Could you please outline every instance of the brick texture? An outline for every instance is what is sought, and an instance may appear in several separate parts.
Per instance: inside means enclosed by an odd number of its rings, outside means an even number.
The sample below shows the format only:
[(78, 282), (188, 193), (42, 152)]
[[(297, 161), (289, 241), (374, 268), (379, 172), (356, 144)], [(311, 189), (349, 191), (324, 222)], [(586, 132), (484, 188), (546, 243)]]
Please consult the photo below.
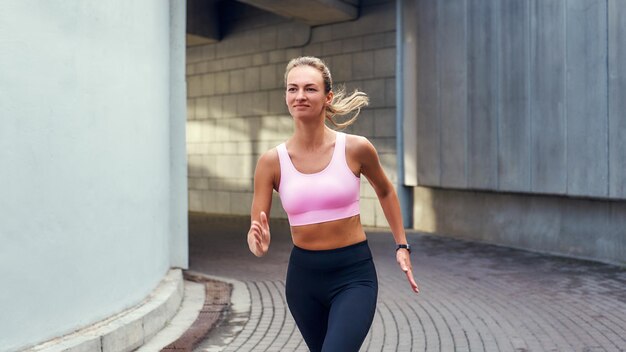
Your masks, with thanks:
[[(315, 55), (326, 61), (333, 74), (335, 86), (344, 85), (348, 91), (359, 89), (370, 95), (370, 106), (363, 111), (357, 122), (345, 131), (367, 137), (375, 144), (390, 178), (395, 176), (395, 7), (393, 1), (366, 1), (361, 4), (360, 16), (357, 20), (311, 28), (307, 26), (252, 9), (242, 12), (242, 18), (233, 18), (232, 32), (218, 43), (187, 48), (188, 112), (187, 117), (190, 211), (243, 215), (249, 212), (250, 204), (241, 204), (251, 200), (254, 168), (258, 158), (265, 151), (281, 143), (291, 135), (293, 127), (284, 102), (283, 76), (285, 65), (291, 58), (302, 55)], [(361, 195), (364, 200), (362, 221), (366, 225), (387, 224), (373, 192), (365, 191)], [(272, 207), (273, 217), (286, 217), (277, 196)], [(203, 197), (216, 197), (210, 201)]]
[[(379, 280), (379, 293), (373, 325), (360, 351), (364, 352), (467, 351), (477, 352), (510, 351), (624, 351), (626, 331), (626, 270), (622, 267), (546, 255), (497, 246), (462, 241), (408, 231), (407, 238), (413, 249), (411, 256), (414, 274), (420, 289), (420, 295), (413, 294), (395, 259), (393, 238), (390, 233), (368, 229), (368, 242), (373, 255)], [(243, 242), (232, 240), (246, 231), (248, 219), (240, 217), (216, 217), (199, 214), (190, 214), (190, 247), (198, 249), (191, 254), (192, 269), (197, 272), (234, 278), (244, 282), (250, 295), (250, 311), (245, 325), (236, 332), (228, 332), (230, 340), (219, 348), (226, 352), (271, 351), (308, 351), (285, 303), (285, 277), (292, 244), (288, 226), (284, 221), (271, 221), (272, 241), (269, 254), (261, 259), (254, 257)]]
[(204, 304), (197, 318), (189, 329), (175, 341), (160, 350), (166, 352), (179, 351), (191, 352), (211, 330), (219, 321), (229, 305), (232, 288), (229, 284), (220, 281), (210, 280), (196, 276), (191, 276), (186, 274), (186, 279), (192, 281), (199, 282), (205, 284), (206, 295)]

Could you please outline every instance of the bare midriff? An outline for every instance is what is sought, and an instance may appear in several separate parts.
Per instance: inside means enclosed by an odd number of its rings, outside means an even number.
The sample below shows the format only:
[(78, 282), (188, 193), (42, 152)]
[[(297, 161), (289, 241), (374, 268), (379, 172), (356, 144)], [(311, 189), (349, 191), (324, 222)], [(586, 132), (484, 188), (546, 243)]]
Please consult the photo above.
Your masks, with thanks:
[(360, 215), (347, 218), (320, 223), (298, 226), (291, 226), (291, 232), (294, 245), (301, 248), (311, 250), (324, 250), (344, 247), (364, 241), (366, 237), (360, 222)]

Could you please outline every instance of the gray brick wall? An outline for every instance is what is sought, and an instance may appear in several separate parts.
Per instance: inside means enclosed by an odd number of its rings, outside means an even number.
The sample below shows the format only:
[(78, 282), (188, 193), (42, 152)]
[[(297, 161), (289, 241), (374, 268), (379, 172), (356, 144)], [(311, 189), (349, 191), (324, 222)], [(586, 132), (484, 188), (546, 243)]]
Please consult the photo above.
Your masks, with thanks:
[[(363, 111), (356, 123), (345, 131), (368, 137), (377, 147), (384, 167), (393, 183), (397, 180), (395, 146), (395, 7), (393, 1), (362, 1), (358, 20), (310, 28), (252, 8), (245, 8), (240, 18), (233, 18), (228, 34), (219, 43), (187, 48), (188, 115), (187, 144), (189, 167), (189, 210), (212, 213), (233, 214), (248, 214), (252, 200), (254, 167), (260, 154), (286, 140), (292, 133), (292, 123), (284, 102), (283, 74), (286, 64), (291, 58), (302, 55), (315, 55), (326, 61), (332, 71), (335, 84), (344, 84), (349, 91), (357, 88), (370, 95), (370, 106)], [(388, 226), (372, 188), (363, 179), (361, 213), (363, 224), (370, 226)], [(286, 217), (276, 194), (272, 207), (272, 217)]]

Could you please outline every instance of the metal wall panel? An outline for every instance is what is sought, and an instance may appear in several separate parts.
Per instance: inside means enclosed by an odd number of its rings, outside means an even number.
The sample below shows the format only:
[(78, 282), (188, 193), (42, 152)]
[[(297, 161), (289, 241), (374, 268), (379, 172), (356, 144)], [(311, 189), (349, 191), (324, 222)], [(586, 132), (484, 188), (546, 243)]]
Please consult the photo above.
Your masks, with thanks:
[(498, 175), (499, 189), (506, 191), (530, 191), (530, 126), (529, 103), (529, 61), (530, 41), (529, 34), (530, 18), (529, 13), (530, 1), (507, 0), (500, 3), (500, 57), (498, 82), (500, 94), (498, 129)]
[(467, 42), (468, 108), (468, 166), (468, 183), (471, 188), (480, 189), (497, 189), (497, 159), (498, 139), (497, 135), (498, 101), (498, 46), (497, 13), (499, 0), (486, 0), (472, 3), (468, 8)]
[(608, 104), (609, 108), (609, 149), (608, 153), (609, 173), (609, 193), (611, 197), (620, 198), (626, 198), (626, 0), (609, 0), (608, 22), (608, 42), (609, 100)]
[(565, 4), (563, 0), (536, 0), (531, 3), (531, 98), (531, 183), (532, 191), (550, 193), (565, 194), (567, 181), (565, 120)]
[(605, 1), (575, 0), (567, 0), (566, 18), (567, 38), (566, 49), (567, 71), (566, 91), (567, 145), (567, 195), (608, 197), (608, 167), (607, 148), (608, 144), (607, 63), (607, 9)]
[(446, 1), (438, 3), (438, 20), (437, 27), (439, 39), (438, 66), (440, 87), (439, 94), (440, 99), (441, 167), (441, 173), (440, 184), (445, 187), (462, 188), (467, 187), (467, 174), (466, 170), (467, 160), (467, 82), (466, 56), (467, 50), (466, 29), (467, 1)]
[(626, 64), (626, 0), (512, 0), (432, 1), (417, 1), (417, 100), (417, 180), (419, 185), (448, 188), (475, 189), (622, 199), (626, 197)]
[(418, 0), (416, 5), (417, 9), (417, 54), (416, 58), (417, 74), (417, 136), (418, 142), (417, 155), (418, 161), (417, 172), (419, 185), (439, 186), (440, 181), (440, 121), (439, 104), (440, 100), (439, 91), (437, 46), (439, 41), (437, 30), (437, 6), (438, 2), (429, 0)]

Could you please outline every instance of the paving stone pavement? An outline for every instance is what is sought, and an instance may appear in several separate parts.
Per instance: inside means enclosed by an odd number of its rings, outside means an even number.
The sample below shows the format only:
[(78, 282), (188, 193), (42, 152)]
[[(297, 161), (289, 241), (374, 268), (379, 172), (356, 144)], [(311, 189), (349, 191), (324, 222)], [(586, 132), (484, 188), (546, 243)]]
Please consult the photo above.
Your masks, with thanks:
[[(409, 242), (413, 247), (412, 262), (421, 293), (417, 295), (412, 293), (404, 275), (395, 262), (393, 239), (390, 233), (378, 229), (367, 231), (379, 278), (379, 297), (374, 323), (360, 351), (626, 351), (626, 268), (587, 261), (577, 260), (411, 232), (407, 234)], [(245, 283), (251, 298), (250, 313), (240, 332), (234, 335), (220, 350), (231, 351), (308, 351), (285, 303), (284, 282), (289, 254), (292, 246), (287, 223), (281, 220), (271, 222), (272, 241), (268, 255), (257, 259), (247, 250), (246, 237), (249, 219), (241, 217), (214, 217), (193, 213), (190, 217), (190, 269), (207, 274), (236, 279)]]

